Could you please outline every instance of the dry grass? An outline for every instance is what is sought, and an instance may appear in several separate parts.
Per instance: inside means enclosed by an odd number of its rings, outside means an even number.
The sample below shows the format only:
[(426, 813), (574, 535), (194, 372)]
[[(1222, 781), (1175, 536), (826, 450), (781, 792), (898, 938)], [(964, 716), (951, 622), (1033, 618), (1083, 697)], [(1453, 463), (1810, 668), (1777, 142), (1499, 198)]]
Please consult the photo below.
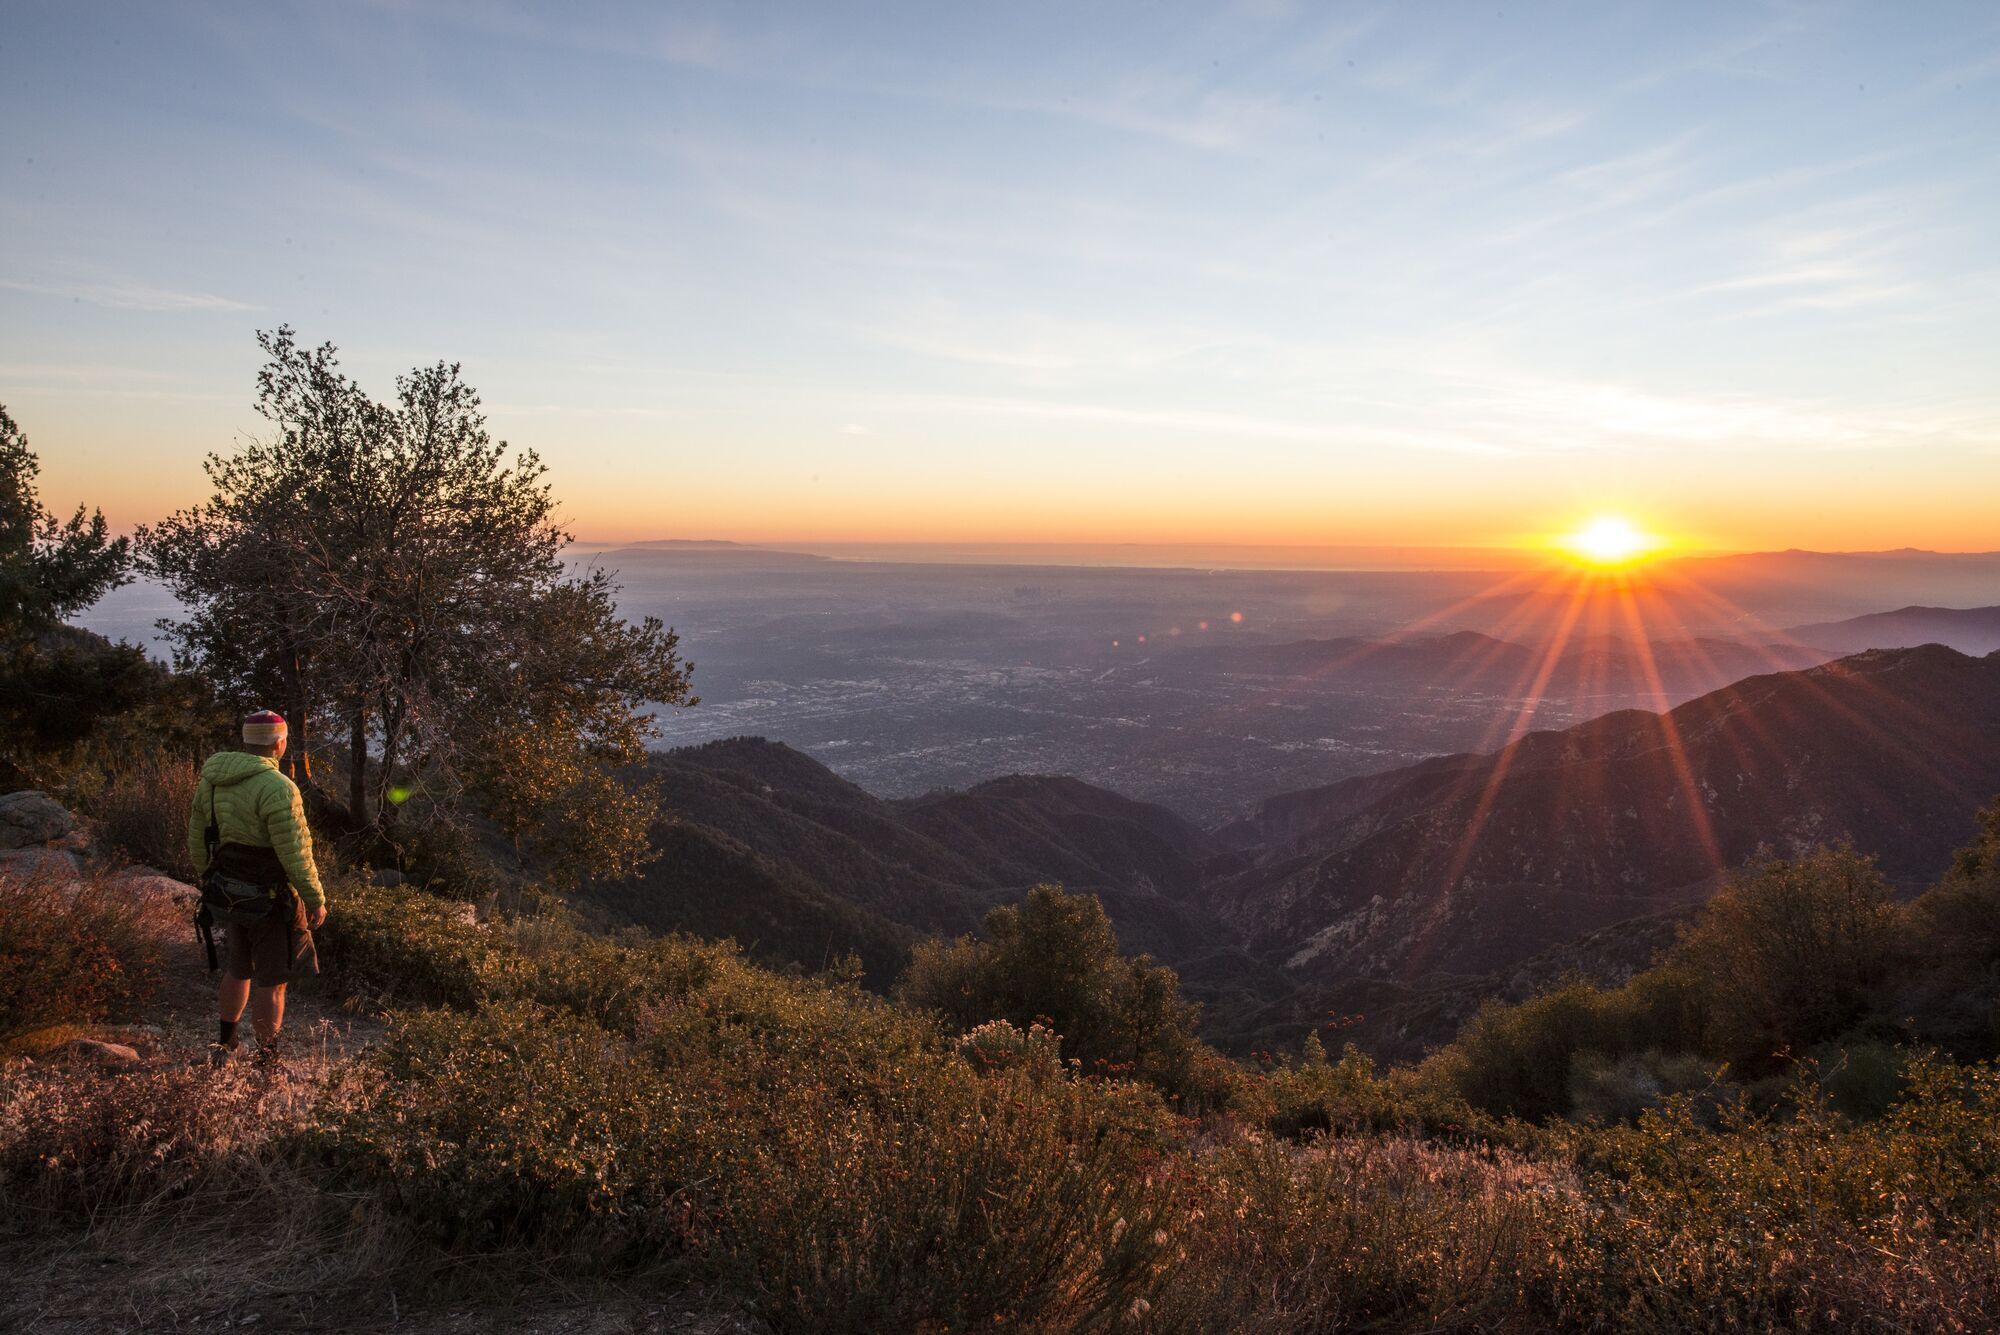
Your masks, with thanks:
[(123, 758), (107, 771), (102, 787), (92, 796), (88, 808), (97, 821), (97, 837), (105, 848), (118, 851), (134, 862), (160, 870), (182, 881), (193, 881), (193, 869), (187, 849), (187, 821), (198, 776), (197, 766), (187, 758), (159, 752), (143, 752)]

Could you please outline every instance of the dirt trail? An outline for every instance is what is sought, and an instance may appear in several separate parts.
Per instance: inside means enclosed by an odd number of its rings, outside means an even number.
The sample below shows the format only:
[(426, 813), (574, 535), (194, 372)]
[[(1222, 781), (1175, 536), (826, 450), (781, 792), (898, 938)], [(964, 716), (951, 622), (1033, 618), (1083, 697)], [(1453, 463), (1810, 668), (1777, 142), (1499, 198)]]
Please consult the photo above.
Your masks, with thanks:
[[(194, 887), (147, 868), (107, 866), (85, 861), (82, 876), (100, 892), (131, 900), (134, 921), (150, 939), (167, 965), (161, 988), (136, 1022), (91, 1026), (77, 1033), (133, 1047), (146, 1065), (208, 1058), (208, 1048), (216, 1034), (218, 973), (210, 973), (192, 924), (197, 892)], [(356, 1056), (381, 1037), (384, 1027), (380, 1018), (361, 1009), (344, 1006), (323, 977), (301, 976), (288, 986), (284, 1032), (287, 1051), (332, 1058)], [(247, 1014), (242, 1021), (242, 1055), (252, 1055), (256, 1046)]]
[[(163, 877), (148, 877), (150, 894), (168, 896), (177, 912), (158, 915), (161, 951), (170, 962), (168, 979), (152, 1008), (152, 1023), (162, 1030), (162, 1045), (170, 1049), (196, 1049), (204, 1055), (216, 1032), (217, 1008), (216, 988), (222, 974), (208, 972), (206, 957), (192, 926), (195, 888)], [(384, 1027), (378, 1016), (342, 1004), (323, 977), (301, 976), (288, 986), (284, 1031), (288, 1045), (308, 1047), (329, 1057), (355, 1056), (381, 1037)], [(245, 1054), (255, 1048), (247, 1013), (240, 1027)], [(217, 950), (223, 949), (222, 929), (217, 927)], [(141, 879), (127, 876), (126, 883)]]

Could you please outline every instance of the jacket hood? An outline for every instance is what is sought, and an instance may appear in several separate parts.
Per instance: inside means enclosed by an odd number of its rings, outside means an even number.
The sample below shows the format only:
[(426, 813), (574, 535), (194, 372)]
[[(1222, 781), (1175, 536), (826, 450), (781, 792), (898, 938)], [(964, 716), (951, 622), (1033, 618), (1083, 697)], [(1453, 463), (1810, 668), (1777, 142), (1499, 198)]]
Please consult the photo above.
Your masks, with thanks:
[(224, 751), (212, 755), (202, 766), (201, 777), (217, 787), (231, 786), (265, 771), (277, 771), (276, 760), (239, 751)]

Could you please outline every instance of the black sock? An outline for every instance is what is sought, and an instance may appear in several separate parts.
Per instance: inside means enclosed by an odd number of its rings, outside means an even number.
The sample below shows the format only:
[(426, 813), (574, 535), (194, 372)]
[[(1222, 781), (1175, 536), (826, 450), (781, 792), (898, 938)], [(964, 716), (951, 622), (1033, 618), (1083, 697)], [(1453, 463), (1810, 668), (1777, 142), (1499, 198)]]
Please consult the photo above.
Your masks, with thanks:
[(234, 1046), (238, 1021), (232, 1020), (219, 1020), (220, 1044), (227, 1046)]

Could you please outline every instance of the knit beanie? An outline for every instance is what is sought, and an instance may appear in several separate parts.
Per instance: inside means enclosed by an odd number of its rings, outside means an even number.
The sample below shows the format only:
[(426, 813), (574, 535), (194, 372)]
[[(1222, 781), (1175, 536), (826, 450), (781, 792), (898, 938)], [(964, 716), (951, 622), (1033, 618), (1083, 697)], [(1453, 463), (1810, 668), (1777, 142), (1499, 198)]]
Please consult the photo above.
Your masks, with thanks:
[(242, 724), (242, 739), (245, 744), (261, 746), (274, 745), (287, 736), (287, 725), (285, 719), (277, 713), (266, 710), (259, 710), (245, 717)]

